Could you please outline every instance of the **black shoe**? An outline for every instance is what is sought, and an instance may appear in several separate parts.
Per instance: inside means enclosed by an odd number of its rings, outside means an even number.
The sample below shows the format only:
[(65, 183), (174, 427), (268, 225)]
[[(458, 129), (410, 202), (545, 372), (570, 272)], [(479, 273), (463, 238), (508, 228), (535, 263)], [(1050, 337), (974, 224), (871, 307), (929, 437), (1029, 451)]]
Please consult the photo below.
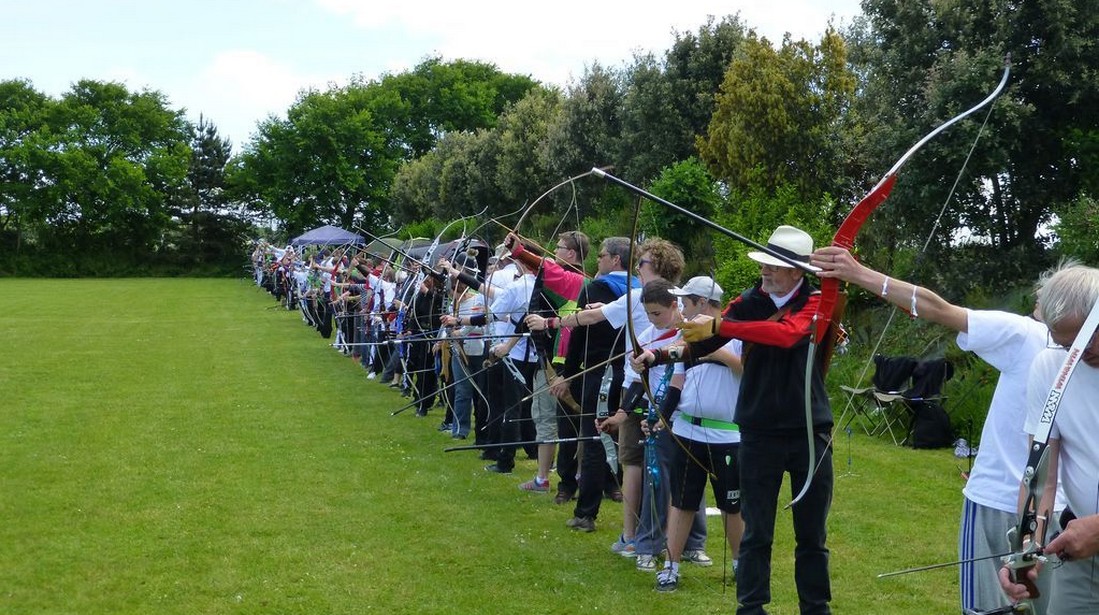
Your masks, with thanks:
[(458, 433), (460, 434), (453, 434), (452, 437), (454, 439), (463, 440), (467, 439), (467, 435)]
[(495, 453), (491, 452), (488, 450), (483, 450), (479, 457), (482, 460), (496, 461), (497, 456)]
[(452, 431), (452, 427), (449, 423), (443, 422), (438, 426), (437, 430), (441, 432), (447, 432)]
[(417, 417), (422, 418), (423, 418), (427, 416), (427, 411), (421, 410), (417, 410), (415, 414), (416, 414)]
[(501, 468), (498, 464), (495, 463), (485, 466), (485, 470), (489, 472), (497, 473), (502, 474), (511, 474), (513, 470)]

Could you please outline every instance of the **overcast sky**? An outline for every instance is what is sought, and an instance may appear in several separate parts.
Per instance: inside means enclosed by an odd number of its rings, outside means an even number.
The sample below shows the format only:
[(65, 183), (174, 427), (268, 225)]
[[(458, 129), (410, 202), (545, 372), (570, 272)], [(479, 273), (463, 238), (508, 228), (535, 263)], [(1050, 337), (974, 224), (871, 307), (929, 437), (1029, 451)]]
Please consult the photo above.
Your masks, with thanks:
[(462, 58), (492, 62), (505, 72), (527, 74), (543, 82), (565, 85), (594, 60), (617, 68), (637, 51), (661, 52), (670, 46), (673, 31), (697, 31), (709, 15), (721, 16), (740, 12), (742, 20), (775, 43), (786, 33), (816, 41), (830, 19), (844, 25), (860, 12), (858, 0), (682, 0), (663, 2), (559, 0), (541, 3), (489, 0), (446, 1), (430, 0), (183, 0), (0, 0), (0, 80), (23, 78), (48, 95), (58, 97), (80, 78), (120, 81), (132, 90), (153, 89), (165, 94), (173, 108), (184, 108), (194, 121), (203, 113), (233, 142), (235, 152), (249, 139), (259, 121), (271, 114), (283, 115), (301, 89), (345, 83), (355, 73), (368, 78), (412, 68), (426, 57), (438, 54), (447, 60)]

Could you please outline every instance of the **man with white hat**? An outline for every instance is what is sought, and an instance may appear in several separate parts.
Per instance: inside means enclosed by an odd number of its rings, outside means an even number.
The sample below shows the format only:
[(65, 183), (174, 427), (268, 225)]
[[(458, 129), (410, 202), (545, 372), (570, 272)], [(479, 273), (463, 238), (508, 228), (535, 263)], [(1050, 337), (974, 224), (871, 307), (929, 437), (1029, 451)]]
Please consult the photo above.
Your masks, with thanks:
[[(826, 523), (831, 501), (833, 481), (831, 453), (826, 445), (833, 421), (820, 361), (812, 360), (813, 368), (806, 383), (813, 318), (820, 304), (820, 292), (804, 278), (813, 248), (812, 238), (802, 230), (786, 225), (776, 228), (768, 242), (769, 253), (754, 251), (747, 256), (760, 264), (761, 280), (729, 303), (722, 318), (682, 323), (681, 330), (688, 345), (643, 353), (634, 360), (638, 364), (687, 360), (707, 355), (734, 338), (744, 341), (742, 383), (734, 415), (742, 436), (739, 449), (741, 510), (745, 526), (737, 574), (738, 614), (763, 614), (770, 599), (770, 561), (778, 496), (784, 474), (789, 472), (794, 492), (799, 492), (808, 480), (810, 486), (792, 510), (795, 539), (795, 578), (802, 615), (830, 613), (829, 553), (826, 544)], [(814, 460), (809, 459), (810, 446), (806, 434), (805, 388), (810, 388), (810, 413), (816, 446)]]

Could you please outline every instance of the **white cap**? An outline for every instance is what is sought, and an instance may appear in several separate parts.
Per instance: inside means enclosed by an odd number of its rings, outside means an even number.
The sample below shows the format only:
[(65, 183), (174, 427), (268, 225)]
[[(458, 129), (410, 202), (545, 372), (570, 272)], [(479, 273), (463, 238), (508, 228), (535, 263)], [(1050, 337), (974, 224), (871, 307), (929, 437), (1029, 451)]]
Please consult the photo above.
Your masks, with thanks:
[(707, 276), (697, 276), (690, 279), (684, 286), (671, 289), (670, 293), (677, 296), (698, 296), (713, 301), (720, 302), (723, 297), (723, 289), (711, 278)]

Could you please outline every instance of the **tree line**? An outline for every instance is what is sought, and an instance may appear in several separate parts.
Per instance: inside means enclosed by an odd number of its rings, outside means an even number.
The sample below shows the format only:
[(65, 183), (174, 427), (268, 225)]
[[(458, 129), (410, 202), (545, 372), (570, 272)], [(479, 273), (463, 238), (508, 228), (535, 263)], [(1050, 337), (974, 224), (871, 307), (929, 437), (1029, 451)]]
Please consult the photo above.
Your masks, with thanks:
[[(1099, 263), (1099, 212), (1095, 200), (1099, 146), (1095, 44), (1099, 37), (1099, 0), (1066, 3), (997, 1), (981, 4), (865, 0), (862, 15), (843, 30), (829, 27), (819, 40), (768, 41), (737, 16), (708, 20), (693, 31), (676, 32), (668, 50), (638, 53), (620, 68), (593, 64), (564, 88), (500, 71), (488, 62), (428, 58), (409, 71), (301, 93), (283, 116), (266, 118), (237, 155), (206, 118), (193, 125), (158, 92), (129, 92), (122, 84), (80, 81), (57, 100), (44, 95), (23, 79), (0, 83), (0, 273), (77, 274), (238, 271), (244, 240), (274, 222), (280, 239), (323, 223), (431, 236), (446, 220), (487, 209), (486, 217), (511, 213), (560, 181), (598, 165), (756, 240), (781, 223), (799, 224), (823, 244), (858, 198), (924, 133), (983, 98), (995, 85), (1010, 53), (1012, 74), (1005, 92), (990, 109), (950, 129), (907, 165), (891, 197), (860, 236), (860, 255), (876, 266), (942, 289), (957, 300), (1031, 281), (1038, 270), (1064, 254)], [(622, 191), (589, 178), (558, 192), (533, 214), (524, 233), (546, 242), (556, 226), (579, 226), (594, 236), (627, 233), (622, 212), (633, 203)], [(738, 247), (704, 232), (683, 217), (646, 205), (642, 229), (683, 244), (698, 271), (713, 270), (734, 289), (752, 275)], [(481, 229), (491, 239), (503, 230), (490, 224)]]

